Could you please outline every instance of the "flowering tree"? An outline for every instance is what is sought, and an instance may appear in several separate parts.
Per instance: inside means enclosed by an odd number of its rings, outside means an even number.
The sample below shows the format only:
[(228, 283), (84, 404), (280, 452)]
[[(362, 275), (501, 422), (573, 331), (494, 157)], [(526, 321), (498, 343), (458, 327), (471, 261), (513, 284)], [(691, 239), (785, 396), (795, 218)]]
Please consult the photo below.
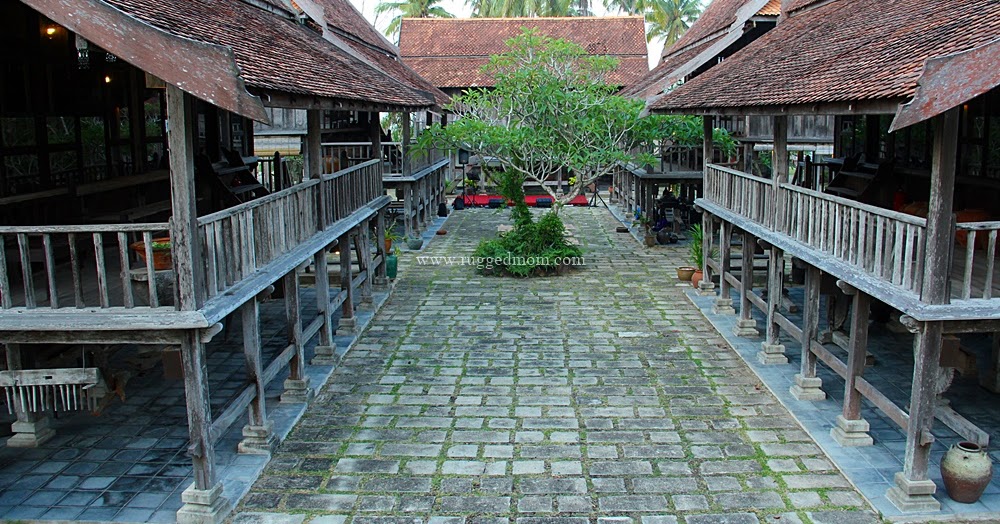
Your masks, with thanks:
[(523, 33), (507, 42), (509, 52), (491, 58), (485, 70), (495, 78), (495, 87), (470, 90), (454, 98), (449, 109), (459, 117), (445, 127), (435, 125), (421, 136), (422, 146), (461, 147), (483, 157), (495, 157), (509, 175), (530, 181), (543, 182), (556, 180), (564, 170), (568, 171), (569, 191), (564, 194), (549, 186), (542, 185), (559, 207), (581, 194), (584, 188), (601, 176), (610, 173), (617, 163), (638, 160), (632, 151), (662, 136), (662, 116), (641, 117), (644, 102), (615, 96), (616, 88), (605, 83), (606, 75), (618, 65), (615, 58), (589, 55), (578, 45), (523, 29)]

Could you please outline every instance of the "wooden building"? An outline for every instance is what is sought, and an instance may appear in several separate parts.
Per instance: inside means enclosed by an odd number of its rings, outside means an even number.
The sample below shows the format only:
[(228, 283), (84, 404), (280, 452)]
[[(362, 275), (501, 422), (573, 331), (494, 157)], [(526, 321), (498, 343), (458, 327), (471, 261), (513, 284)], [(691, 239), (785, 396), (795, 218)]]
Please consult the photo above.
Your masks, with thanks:
[[(373, 286), (385, 285), (383, 225), (388, 198), (383, 195), (381, 162), (373, 160), (339, 170), (323, 169), (320, 141), (321, 115), (368, 115), (372, 113), (427, 111), (438, 103), (435, 95), (399, 77), (386, 60), (351, 47), (326, 13), (334, 2), (305, 0), (195, 0), (176, 2), (141, 0), (23, 0), (0, 5), (0, 39), (9, 51), (0, 62), (0, 302), (0, 341), (6, 349), (7, 368), (1, 380), (8, 394), (35, 393), (38, 401), (14, 404), (17, 417), (7, 446), (37, 446), (53, 436), (51, 410), (80, 403), (66, 393), (81, 395), (90, 402), (108, 378), (92, 368), (47, 370), (42, 378), (29, 372), (41, 351), (63, 348), (90, 355), (119, 344), (166, 345), (179, 353), (182, 364), (194, 482), (184, 493), (179, 522), (219, 522), (231, 508), (213, 461), (217, 439), (237, 420), (247, 420), (240, 452), (267, 454), (276, 442), (263, 392), (266, 383), (288, 370), (282, 402), (306, 402), (314, 388), (303, 374), (303, 344), (318, 335), (317, 357), (332, 352), (333, 335), (354, 329), (355, 305), (371, 298)], [(305, 179), (271, 192), (255, 177), (251, 121), (267, 121), (267, 107), (307, 111)], [(205, 346), (233, 315), (241, 319), (247, 380), (213, 418)], [(287, 309), (288, 346), (269, 362), (261, 361), (259, 303), (278, 287)], [(317, 274), (316, 307), (301, 308), (297, 272), (309, 264)], [(331, 287), (327, 252), (339, 251), (340, 276)], [(164, 266), (159, 265), (160, 250), (170, 254)]]
[(641, 16), (625, 17), (472, 18), (404, 18), (400, 26), (399, 49), (404, 62), (435, 86), (452, 96), (471, 87), (491, 87), (494, 80), (480, 70), (493, 56), (507, 51), (506, 41), (521, 34), (522, 28), (532, 28), (549, 37), (565, 39), (582, 46), (588, 54), (613, 56), (620, 60), (618, 69), (609, 74), (608, 84), (624, 87), (631, 86), (648, 72), (648, 64), (644, 22)]
[[(765, 116), (773, 120), (776, 175), (767, 179), (713, 164), (705, 165), (705, 196), (696, 202), (704, 211), (707, 247), (718, 245), (718, 257), (706, 263), (706, 270), (720, 276), (715, 311), (733, 315), (732, 290), (739, 292), (737, 335), (757, 334), (752, 307), (767, 313), (759, 361), (778, 365), (788, 362), (778, 336), (782, 333), (802, 343), (801, 369), (790, 392), (800, 400), (817, 400), (826, 397), (816, 368), (821, 362), (846, 380), (843, 408), (831, 436), (843, 446), (870, 446), (869, 424), (860, 417), (861, 400), (867, 399), (907, 434), (903, 466), (885, 497), (903, 512), (934, 512), (941, 506), (934, 496), (939, 487), (928, 477), (929, 454), (935, 437), (930, 432), (936, 418), (967, 440), (985, 444), (989, 436), (960, 415), (961, 407), (939, 404), (953, 371), (949, 356), (954, 335), (1000, 332), (1000, 304), (997, 247), (1000, 213), (1000, 76), (991, 64), (1000, 63), (1000, 4), (986, 0), (951, 1), (797, 0), (783, 3), (779, 25), (742, 50), (651, 104), (654, 112), (724, 116)], [(902, 324), (913, 333), (914, 364), (909, 404), (897, 405), (864, 377), (871, 305), (881, 303), (899, 312)], [(836, 114), (838, 175), (820, 187), (806, 188), (788, 181), (787, 128), (792, 117)], [(798, 260), (805, 269), (803, 325), (795, 325), (779, 310), (787, 256)], [(847, 357), (844, 361), (819, 342), (820, 294), (851, 306), (834, 315), (830, 324), (842, 323)], [(753, 290), (753, 246), (764, 245), (768, 255), (767, 297)], [(982, 384), (996, 392), (998, 338), (994, 335), (993, 368)], [(839, 185), (838, 178), (861, 179), (857, 186)], [(873, 173), (851, 173), (866, 164), (875, 166)], [(712, 281), (705, 279), (702, 292), (714, 293)]]

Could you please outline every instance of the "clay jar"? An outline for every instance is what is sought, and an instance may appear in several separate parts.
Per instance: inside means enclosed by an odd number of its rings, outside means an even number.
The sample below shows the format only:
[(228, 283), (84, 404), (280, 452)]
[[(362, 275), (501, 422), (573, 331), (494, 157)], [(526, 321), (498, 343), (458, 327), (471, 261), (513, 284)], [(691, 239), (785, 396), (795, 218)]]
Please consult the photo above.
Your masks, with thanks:
[(978, 500), (992, 478), (992, 463), (985, 449), (976, 444), (969, 442), (960, 442), (949, 449), (942, 460), (941, 465), (941, 472), (946, 491), (953, 500), (963, 503), (972, 503)]

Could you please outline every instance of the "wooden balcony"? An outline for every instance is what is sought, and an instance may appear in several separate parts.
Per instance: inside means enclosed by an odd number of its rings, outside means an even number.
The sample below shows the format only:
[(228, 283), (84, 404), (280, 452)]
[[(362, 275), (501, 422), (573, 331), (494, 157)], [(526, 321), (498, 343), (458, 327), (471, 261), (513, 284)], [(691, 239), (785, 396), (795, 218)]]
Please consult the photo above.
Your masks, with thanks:
[[(131, 331), (144, 342), (174, 340), (167, 332), (188, 329), (207, 329), (312, 257), (326, 246), (377, 213), (390, 200), (383, 195), (381, 166), (375, 160), (307, 181), (284, 190), (198, 219), (198, 234), (202, 279), (192, 279), (201, 286), (194, 294), (203, 297), (203, 306), (193, 311), (181, 311), (175, 303), (177, 280), (174, 269), (154, 270), (151, 244), (155, 238), (167, 236), (172, 226), (168, 223), (0, 227), (0, 329), (6, 342), (36, 342), (44, 331), (45, 340), (85, 342), (96, 332)], [(136, 242), (145, 242), (145, 262), (129, 246)], [(121, 334), (123, 343), (130, 337)]]
[(921, 302), (927, 232), (925, 219), (786, 184), (775, 185), (773, 181), (709, 163), (705, 173), (705, 195), (696, 202), (701, 208), (871, 295), (918, 320), (1000, 319), (1000, 293), (996, 244), (1000, 222), (957, 223), (952, 230), (952, 237), (958, 239), (950, 265), (951, 289), (949, 303), (941, 305), (932, 305)]

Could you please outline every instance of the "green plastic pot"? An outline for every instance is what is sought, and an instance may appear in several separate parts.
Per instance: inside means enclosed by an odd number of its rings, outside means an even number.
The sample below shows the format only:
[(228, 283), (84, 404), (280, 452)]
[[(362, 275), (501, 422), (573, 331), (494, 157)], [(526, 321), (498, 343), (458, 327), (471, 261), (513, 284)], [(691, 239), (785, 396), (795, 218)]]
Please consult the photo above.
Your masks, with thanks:
[(394, 254), (391, 254), (386, 257), (386, 274), (387, 278), (394, 279), (396, 278), (398, 270), (398, 256)]

